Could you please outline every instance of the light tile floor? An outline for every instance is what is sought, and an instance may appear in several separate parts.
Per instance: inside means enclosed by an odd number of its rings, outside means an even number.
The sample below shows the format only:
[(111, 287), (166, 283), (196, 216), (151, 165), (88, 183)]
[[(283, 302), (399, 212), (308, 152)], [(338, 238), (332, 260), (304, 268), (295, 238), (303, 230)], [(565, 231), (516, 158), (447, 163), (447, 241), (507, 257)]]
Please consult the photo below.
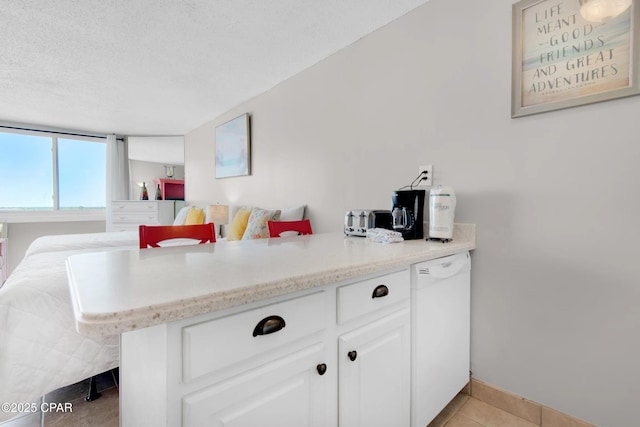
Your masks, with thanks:
[(470, 396), (462, 393), (455, 397), (451, 403), (430, 423), (428, 427), (538, 427), (538, 425), (525, 420)]
[[(88, 389), (88, 382), (84, 381), (56, 391), (45, 396), (45, 402), (73, 403), (73, 412), (45, 413), (37, 413), (15, 419), (5, 423), (0, 423), (0, 427), (117, 427), (119, 423), (119, 395), (116, 371), (113, 382), (109, 386), (109, 381), (104, 378), (98, 380), (98, 390), (101, 394), (100, 398), (91, 402), (86, 402), (84, 398)], [(467, 395), (461, 393), (444, 409), (428, 427), (537, 427), (537, 425)]]
[[(55, 406), (52, 412), (39, 412), (18, 417), (0, 424), (0, 427), (111, 427), (119, 427), (119, 407), (118, 373), (117, 369), (102, 374), (97, 377), (97, 390), (102, 396), (96, 400), (90, 402), (84, 401), (89, 389), (89, 381), (87, 380), (62, 388), (46, 395), (43, 403), (50, 403), (71, 404), (71, 412), (62, 410), (55, 413)], [(42, 404), (38, 402), (38, 407)]]

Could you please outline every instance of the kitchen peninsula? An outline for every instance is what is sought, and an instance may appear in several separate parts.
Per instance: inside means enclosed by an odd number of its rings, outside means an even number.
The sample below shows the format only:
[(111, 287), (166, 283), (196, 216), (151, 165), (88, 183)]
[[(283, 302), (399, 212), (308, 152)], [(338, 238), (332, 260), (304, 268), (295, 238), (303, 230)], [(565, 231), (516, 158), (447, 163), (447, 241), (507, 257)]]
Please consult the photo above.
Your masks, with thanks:
[[(106, 251), (71, 256), (66, 263), (78, 332), (89, 335), (121, 335), (120, 383), (120, 421), (122, 426), (165, 425), (197, 426), (214, 421), (224, 425), (269, 425), (271, 419), (281, 426), (306, 426), (357, 425), (362, 419), (373, 421), (365, 425), (410, 425), (411, 375), (411, 268), (413, 264), (475, 249), (475, 225), (457, 224), (452, 243), (427, 242), (423, 239), (393, 244), (375, 243), (337, 233), (153, 249)], [(371, 413), (363, 413), (362, 401)]]

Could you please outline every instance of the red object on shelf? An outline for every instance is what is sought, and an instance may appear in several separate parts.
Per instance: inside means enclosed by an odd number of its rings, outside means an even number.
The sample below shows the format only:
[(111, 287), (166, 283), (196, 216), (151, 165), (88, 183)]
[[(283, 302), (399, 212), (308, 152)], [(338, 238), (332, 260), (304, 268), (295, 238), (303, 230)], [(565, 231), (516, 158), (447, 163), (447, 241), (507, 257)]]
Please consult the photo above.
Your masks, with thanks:
[(184, 180), (166, 179), (154, 179), (155, 186), (160, 185), (161, 192), (162, 196), (162, 200), (184, 200)]

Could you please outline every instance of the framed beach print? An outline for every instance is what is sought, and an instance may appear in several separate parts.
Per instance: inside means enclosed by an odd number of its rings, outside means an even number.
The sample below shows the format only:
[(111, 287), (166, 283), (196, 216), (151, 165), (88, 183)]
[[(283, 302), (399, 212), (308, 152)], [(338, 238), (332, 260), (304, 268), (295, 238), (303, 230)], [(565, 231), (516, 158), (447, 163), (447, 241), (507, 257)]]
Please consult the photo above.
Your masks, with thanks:
[(638, 53), (639, 0), (521, 0), (513, 5), (512, 64), (512, 118), (639, 94)]
[(249, 114), (243, 114), (215, 128), (215, 178), (223, 178), (239, 176), (245, 176), (250, 174), (250, 118)]

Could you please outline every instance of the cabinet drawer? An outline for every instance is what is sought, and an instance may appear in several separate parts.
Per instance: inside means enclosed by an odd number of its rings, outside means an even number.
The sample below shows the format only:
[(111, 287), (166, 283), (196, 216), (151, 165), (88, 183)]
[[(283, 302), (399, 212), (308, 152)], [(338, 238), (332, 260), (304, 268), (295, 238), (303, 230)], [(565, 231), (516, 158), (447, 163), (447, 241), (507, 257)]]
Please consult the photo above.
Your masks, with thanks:
[(138, 232), (139, 228), (139, 224), (117, 223), (111, 223), (109, 231), (112, 232), (117, 232), (134, 231)]
[(134, 213), (157, 212), (158, 208), (158, 203), (154, 201), (113, 201), (112, 204), (112, 209), (113, 213)]
[[(219, 371), (230, 366), (264, 354), (279, 347), (309, 336), (324, 329), (326, 324), (326, 295), (323, 291), (317, 293), (221, 318), (185, 327), (182, 330), (183, 381), (188, 382), (205, 375)], [(284, 328), (263, 335), (254, 335), (256, 327), (260, 322), (273, 316), (278, 316), (284, 320)]]
[(139, 213), (134, 213), (114, 212), (112, 216), (112, 223), (117, 224), (139, 224), (152, 225), (159, 224), (159, 220), (157, 212)]
[[(377, 277), (337, 288), (337, 309), (338, 323), (344, 323), (363, 315), (367, 314), (402, 301), (410, 297), (410, 283), (409, 270), (399, 272)], [(373, 295), (377, 288), (379, 291), (376, 297)]]

